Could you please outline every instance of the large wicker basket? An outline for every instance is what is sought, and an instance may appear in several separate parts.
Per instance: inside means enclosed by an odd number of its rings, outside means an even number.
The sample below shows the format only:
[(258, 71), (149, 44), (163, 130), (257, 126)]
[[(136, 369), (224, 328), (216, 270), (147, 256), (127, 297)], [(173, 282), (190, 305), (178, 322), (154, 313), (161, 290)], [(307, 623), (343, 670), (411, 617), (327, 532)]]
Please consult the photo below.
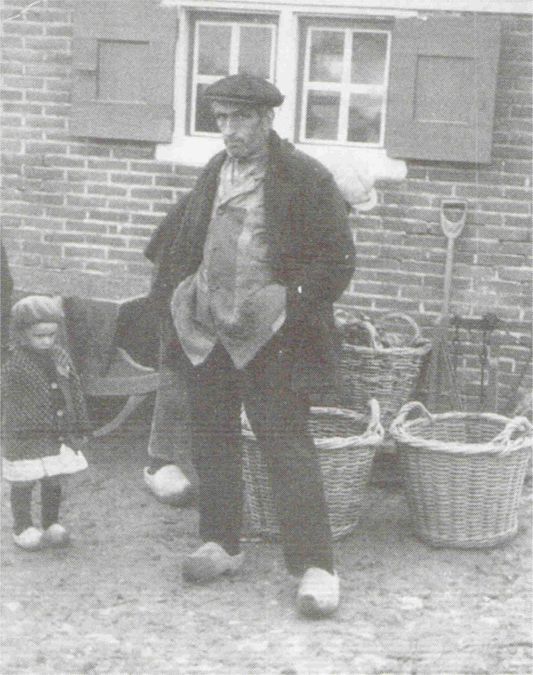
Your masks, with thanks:
[[(420, 373), (423, 361), (431, 349), (430, 342), (422, 338), (417, 324), (410, 316), (399, 313), (391, 313), (384, 316), (375, 326), (371, 322), (354, 318), (350, 320), (367, 333), (368, 346), (343, 342), (342, 353), (339, 363), (339, 370), (342, 386), (342, 394), (341, 405), (354, 410), (365, 410), (368, 399), (375, 398), (379, 401), (381, 408), (382, 422), (386, 429), (401, 407), (412, 398)], [(394, 321), (408, 327), (412, 334), (401, 345), (384, 347), (378, 337), (378, 329), (386, 323), (391, 325)]]
[[(370, 415), (366, 416), (349, 410), (334, 408), (312, 407), (309, 426), (319, 457), (333, 539), (338, 539), (347, 535), (356, 527), (376, 448), (383, 440), (384, 430), (380, 422), (379, 404), (375, 400), (369, 402)], [(267, 539), (277, 539), (279, 535), (278, 523), (267, 466), (254, 435), (245, 421), (243, 425), (243, 473), (245, 485), (245, 536), (260, 536)]]
[[(533, 427), (525, 417), (510, 418), (491, 413), (456, 413), (430, 414), (421, 403), (411, 402), (404, 406), (390, 427), (390, 431), (397, 443), (400, 463), (403, 472), (409, 509), (417, 536), (435, 546), (446, 546), (460, 548), (481, 548), (495, 546), (513, 537), (517, 533), (519, 500), (533, 441)], [(417, 413), (414, 419), (406, 420), (411, 413)]]

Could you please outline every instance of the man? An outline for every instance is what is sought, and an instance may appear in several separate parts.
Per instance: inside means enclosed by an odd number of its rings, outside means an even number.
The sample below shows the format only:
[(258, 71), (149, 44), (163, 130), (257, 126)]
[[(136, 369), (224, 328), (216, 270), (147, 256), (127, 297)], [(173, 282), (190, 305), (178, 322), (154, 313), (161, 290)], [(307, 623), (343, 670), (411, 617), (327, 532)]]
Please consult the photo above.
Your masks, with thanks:
[(213, 157), (205, 167), (183, 209), (178, 233), (170, 252), (170, 268), (162, 272), (160, 286), (174, 286), (171, 307), (177, 338), (176, 353), (187, 388), (191, 424), (192, 456), (199, 480), (200, 537), (205, 544), (183, 560), (184, 579), (199, 582), (238, 572), (243, 562), (240, 541), (243, 492), (240, 447), (240, 416), (242, 403), (269, 467), (280, 526), (282, 544), (288, 572), (301, 578), (297, 599), (298, 609), (305, 614), (323, 616), (333, 613), (339, 603), (339, 580), (334, 568), (331, 536), (317, 455), (306, 426), (309, 410), (309, 396), (333, 385), (334, 329), (332, 305), (349, 283), (354, 269), (354, 246), (348, 223), (346, 204), (327, 169), (280, 139), (272, 129), (273, 111), (284, 99), (277, 88), (265, 80), (242, 74), (220, 79), (205, 90), (226, 149)]
[(170, 312), (170, 298), (174, 287), (169, 276), (170, 252), (179, 231), (179, 227), (188, 198), (187, 193), (169, 212), (153, 235), (145, 250), (145, 256), (153, 263), (152, 286), (149, 300), (160, 320), (159, 378), (148, 446), (149, 465), (144, 468), (144, 481), (148, 489), (160, 502), (174, 506), (184, 506), (190, 502), (196, 481), (194, 469), (190, 464), (190, 434), (188, 422), (188, 401), (175, 350), (171, 345), (174, 332)]

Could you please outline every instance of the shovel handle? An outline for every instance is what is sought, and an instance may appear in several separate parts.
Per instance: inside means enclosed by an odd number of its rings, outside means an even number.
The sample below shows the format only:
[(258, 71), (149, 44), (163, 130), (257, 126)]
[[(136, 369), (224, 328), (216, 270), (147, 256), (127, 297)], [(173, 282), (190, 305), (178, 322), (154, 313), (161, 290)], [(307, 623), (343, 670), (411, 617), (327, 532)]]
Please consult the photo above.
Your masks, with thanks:
[[(441, 228), (448, 240), (455, 240), (461, 233), (464, 227), (466, 218), (467, 205), (466, 201), (452, 200), (447, 200), (445, 199), (441, 201)], [(459, 212), (457, 219), (451, 219), (447, 217), (446, 212), (448, 210), (452, 210), (455, 212)]]

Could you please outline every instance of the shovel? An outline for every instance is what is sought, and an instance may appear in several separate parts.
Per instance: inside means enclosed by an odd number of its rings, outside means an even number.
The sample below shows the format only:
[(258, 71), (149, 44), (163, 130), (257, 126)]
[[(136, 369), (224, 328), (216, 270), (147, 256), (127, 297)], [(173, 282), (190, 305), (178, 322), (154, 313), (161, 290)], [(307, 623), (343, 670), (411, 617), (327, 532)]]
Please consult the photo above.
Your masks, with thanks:
[(440, 222), (442, 230), (447, 239), (447, 247), (444, 280), (444, 297), (441, 313), (434, 330), (429, 368), (429, 385), (428, 408), (433, 411), (437, 409), (439, 397), (442, 393), (443, 379), (443, 373), (447, 377), (450, 396), (454, 410), (463, 410), (462, 402), (458, 391), (450, 358), (447, 349), (448, 330), (451, 318), (449, 313), (455, 242), (464, 228), (467, 206), (466, 201), (444, 200), (441, 203), (441, 215)]

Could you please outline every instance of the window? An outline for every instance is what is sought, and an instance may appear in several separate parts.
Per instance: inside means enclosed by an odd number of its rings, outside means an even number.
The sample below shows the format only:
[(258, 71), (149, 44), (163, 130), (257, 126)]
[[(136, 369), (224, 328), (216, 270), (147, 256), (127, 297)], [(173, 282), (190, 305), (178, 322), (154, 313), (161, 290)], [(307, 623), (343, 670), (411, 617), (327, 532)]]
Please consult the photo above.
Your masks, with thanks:
[(351, 143), (383, 146), (390, 35), (388, 31), (346, 26), (330, 27), (315, 25), (305, 25), (302, 34), (304, 53), (299, 138), (301, 142), (311, 141), (346, 144)]
[(284, 105), (277, 109), (274, 125), (277, 132), (336, 172), (351, 166), (367, 167), (370, 174), (395, 180), (406, 176), (405, 159), (425, 159), (433, 161), (490, 162), (500, 39), (500, 19), (488, 8), (475, 11), (463, 11), (467, 0), (438, 0), (449, 8), (454, 4), (459, 11), (432, 12), (390, 6), (414, 4), (414, 0), (366, 0), (355, 8), (349, 0), (187, 0), (127, 0), (130, 12), (114, 0), (78, 0), (74, 1), (73, 80), (70, 132), (75, 136), (126, 139), (157, 143), (156, 158), (200, 167), (221, 148), (220, 137), (201, 95), (206, 86), (223, 76), (247, 71), (273, 81), (285, 95)]
[(200, 15), (193, 19), (194, 29), (191, 86), (190, 134), (212, 134), (218, 131), (209, 106), (202, 99), (202, 93), (209, 85), (222, 77), (244, 72), (273, 81), (274, 76), (276, 25), (258, 17), (246, 16), (223, 19)]

